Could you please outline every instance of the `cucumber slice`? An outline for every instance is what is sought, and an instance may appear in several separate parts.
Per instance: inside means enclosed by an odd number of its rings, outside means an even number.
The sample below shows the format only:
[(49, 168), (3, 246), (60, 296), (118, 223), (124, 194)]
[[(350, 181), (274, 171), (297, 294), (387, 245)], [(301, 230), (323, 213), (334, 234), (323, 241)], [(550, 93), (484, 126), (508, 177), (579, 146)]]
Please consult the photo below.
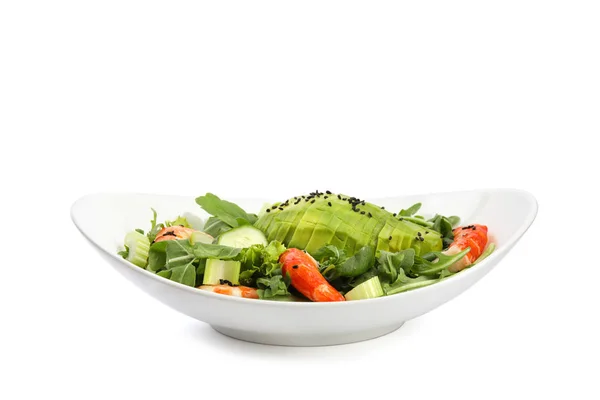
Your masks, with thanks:
[(230, 230), (220, 235), (218, 239), (218, 244), (225, 246), (240, 248), (247, 248), (253, 245), (258, 244), (266, 246), (268, 243), (266, 238), (262, 231), (250, 225), (245, 225), (240, 227)]
[(240, 261), (227, 261), (215, 259), (207, 259), (203, 280), (203, 285), (216, 285), (221, 284), (221, 281), (227, 281), (234, 285), (239, 284), (239, 277), (241, 265)]
[(212, 244), (214, 240), (214, 238), (210, 235), (204, 232), (197, 231), (192, 233), (189, 240), (191, 245), (193, 245), (196, 243)]
[(380, 279), (376, 276), (357, 286), (345, 295), (346, 300), (350, 301), (355, 300), (369, 299), (383, 296), (384, 292), (379, 280)]
[(128, 233), (125, 237), (124, 243), (128, 250), (128, 254), (126, 259), (132, 263), (140, 267), (145, 268), (147, 264), (150, 246), (150, 242), (148, 238), (144, 235), (136, 231), (133, 231)]

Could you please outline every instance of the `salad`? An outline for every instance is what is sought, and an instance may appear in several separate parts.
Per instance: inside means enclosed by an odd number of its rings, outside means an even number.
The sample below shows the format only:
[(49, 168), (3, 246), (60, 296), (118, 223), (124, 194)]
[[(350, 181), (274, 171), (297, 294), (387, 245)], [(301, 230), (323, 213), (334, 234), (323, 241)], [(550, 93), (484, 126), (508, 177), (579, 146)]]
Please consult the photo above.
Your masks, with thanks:
[(149, 232), (138, 228), (125, 236), (124, 249), (118, 253), (128, 261), (163, 278), (203, 290), (226, 295), (265, 300), (322, 302), (359, 300), (391, 295), (433, 284), (474, 265), (489, 255), (496, 246), (488, 241), (487, 226), (477, 224), (458, 227), (459, 217), (438, 215), (429, 218), (419, 215), (420, 202), (395, 213), (355, 197), (316, 191), (309, 194), (266, 205), (258, 215), (247, 212), (235, 204), (208, 193), (195, 199), (196, 203), (211, 216), (202, 227), (184, 215), (158, 224), (154, 208)]

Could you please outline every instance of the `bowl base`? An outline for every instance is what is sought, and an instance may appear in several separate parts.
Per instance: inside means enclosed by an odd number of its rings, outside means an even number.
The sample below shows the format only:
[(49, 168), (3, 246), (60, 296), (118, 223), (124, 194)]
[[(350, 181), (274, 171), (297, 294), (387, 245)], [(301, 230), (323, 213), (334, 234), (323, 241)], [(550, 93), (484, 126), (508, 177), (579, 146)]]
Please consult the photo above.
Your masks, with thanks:
[(226, 336), (243, 341), (269, 345), (309, 347), (310, 346), (324, 346), (345, 344), (363, 341), (373, 339), (393, 332), (401, 327), (405, 323), (401, 323), (396, 325), (348, 333), (322, 334), (294, 334), (284, 333), (278, 334), (240, 330), (211, 325), (214, 330)]

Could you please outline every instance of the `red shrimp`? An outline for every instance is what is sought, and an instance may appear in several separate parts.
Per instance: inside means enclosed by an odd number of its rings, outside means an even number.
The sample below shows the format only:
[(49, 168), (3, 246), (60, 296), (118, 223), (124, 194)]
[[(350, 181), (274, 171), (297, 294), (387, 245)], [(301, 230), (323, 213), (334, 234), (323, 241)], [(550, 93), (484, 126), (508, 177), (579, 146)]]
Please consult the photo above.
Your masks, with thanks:
[(159, 231), (154, 241), (155, 242), (166, 241), (171, 240), (186, 239), (190, 238), (190, 237), (195, 230), (188, 228), (180, 226), (172, 226), (170, 227), (166, 227)]
[(458, 272), (469, 266), (478, 259), (483, 252), (488, 242), (488, 235), (487, 237), (488, 228), (484, 225), (475, 224), (463, 227), (459, 227), (453, 230), (454, 236), (454, 240), (448, 249), (443, 252), (444, 254), (449, 255), (457, 254), (469, 247), (470, 247), (470, 251), (464, 257), (449, 268), (450, 272)]
[(224, 285), (203, 285), (198, 287), (199, 289), (216, 293), (239, 297), (255, 299), (259, 298), (256, 288), (249, 287), (245, 286), (233, 286), (222, 284)]
[(282, 265), (282, 272), (283, 276), (289, 275), (291, 279), (291, 285), (310, 300), (316, 302), (322, 302), (345, 301), (344, 296), (331, 286), (319, 271), (317, 262), (308, 254), (296, 248), (290, 248), (281, 255), (279, 260)]

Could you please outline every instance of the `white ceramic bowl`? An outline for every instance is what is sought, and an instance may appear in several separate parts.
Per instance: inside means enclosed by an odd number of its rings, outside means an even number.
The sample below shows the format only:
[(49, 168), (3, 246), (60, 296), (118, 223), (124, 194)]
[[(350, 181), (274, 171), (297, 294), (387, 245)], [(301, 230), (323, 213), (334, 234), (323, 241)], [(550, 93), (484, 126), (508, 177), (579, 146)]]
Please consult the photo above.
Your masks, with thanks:
[[(489, 272), (510, 250), (533, 222), (537, 212), (537, 202), (530, 193), (509, 189), (496, 189), (407, 196), (368, 200), (389, 210), (398, 210), (419, 201), (423, 203), (422, 213), (453, 215), (462, 216), (461, 224), (478, 223), (488, 225), (490, 234), (497, 247), (493, 254), (472, 268), (463, 271), (448, 279), (430, 286), (390, 296), (360, 301), (328, 303), (298, 303), (266, 301), (239, 298), (203, 291), (164, 279), (125, 261), (117, 253), (127, 232), (137, 227), (148, 229), (152, 206), (157, 210), (160, 219), (169, 219), (185, 212), (207, 217), (191, 197), (186, 197), (140, 194), (96, 194), (83, 197), (72, 206), (72, 219), (79, 230), (94, 246), (105, 260), (124, 276), (144, 291), (177, 311), (209, 324), (219, 332), (238, 339), (267, 344), (298, 346), (330, 345), (347, 343), (374, 338), (395, 331), (406, 321), (430, 311), (460, 294)], [(231, 199), (249, 212), (258, 212), (266, 200), (252, 199)]]

